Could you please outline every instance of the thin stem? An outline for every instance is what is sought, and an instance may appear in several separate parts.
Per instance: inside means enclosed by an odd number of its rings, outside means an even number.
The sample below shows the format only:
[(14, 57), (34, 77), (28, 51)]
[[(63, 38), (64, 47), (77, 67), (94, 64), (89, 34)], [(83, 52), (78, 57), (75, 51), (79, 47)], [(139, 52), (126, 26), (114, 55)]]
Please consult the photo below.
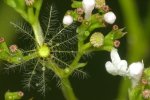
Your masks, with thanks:
[(69, 81), (68, 77), (65, 77), (61, 79), (62, 82), (61, 89), (66, 99), (67, 100), (79, 100), (75, 97), (72, 87), (71, 89), (71, 85)]

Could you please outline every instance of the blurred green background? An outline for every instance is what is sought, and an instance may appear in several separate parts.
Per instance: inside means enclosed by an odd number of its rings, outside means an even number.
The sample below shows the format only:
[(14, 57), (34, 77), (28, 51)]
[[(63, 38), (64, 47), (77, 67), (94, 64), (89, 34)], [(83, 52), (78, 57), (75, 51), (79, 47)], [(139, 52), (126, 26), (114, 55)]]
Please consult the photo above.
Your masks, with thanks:
[[(150, 46), (149, 47), (150, 39), (150, 0), (144, 0), (146, 1), (138, 0), (106, 0), (107, 4), (116, 15), (117, 19), (115, 23), (121, 28), (126, 27), (127, 35), (120, 39), (121, 44), (118, 51), (122, 59), (127, 59), (129, 63), (140, 61), (144, 61), (145, 67), (149, 67), (150, 63), (150, 52), (149, 54)], [(81, 100), (126, 100), (127, 87), (129, 86), (129, 81), (119, 76), (112, 76), (106, 72), (105, 65), (106, 61), (110, 60), (110, 53), (105, 51), (99, 52), (94, 52), (92, 58), (87, 58), (88, 65), (83, 69), (91, 76), (86, 79), (75, 77), (70, 77), (71, 82), (76, 96)], [(21, 100), (27, 100), (32, 97), (34, 97), (34, 100), (65, 100), (61, 92), (60, 88), (56, 86), (57, 82), (56, 80), (50, 79), (50, 86), (51, 90), (47, 92), (46, 96), (44, 97), (34, 89), (28, 92), (23, 90), (21, 84), (22, 76), (21, 72), (16, 70), (15, 73), (3, 74), (3, 70), (1, 70), (0, 79), (0, 100), (4, 100), (4, 94), (7, 90), (14, 91), (22, 91), (26, 94)], [(20, 48), (25, 49), (30, 44), (25, 42), (20, 38), (23, 35), (15, 33), (15, 30), (11, 24), (10, 26), (10, 21), (16, 19), (20, 19), (20, 16), (12, 9), (1, 0), (0, 3), (0, 37), (4, 37), (9, 47), (12, 44), (17, 44)], [(72, 0), (54, 0), (59, 12), (59, 20), (62, 21), (63, 16), (67, 10), (72, 9), (70, 5)], [(95, 31), (99, 31), (106, 35), (111, 29), (112, 25), (110, 25), (104, 29), (98, 29)], [(44, 0), (43, 5), (41, 10), (41, 14), (43, 14), (45, 10), (46, 5), (53, 2), (50, 0)], [(0, 67), (1, 69), (4, 67), (6, 62), (1, 62)]]

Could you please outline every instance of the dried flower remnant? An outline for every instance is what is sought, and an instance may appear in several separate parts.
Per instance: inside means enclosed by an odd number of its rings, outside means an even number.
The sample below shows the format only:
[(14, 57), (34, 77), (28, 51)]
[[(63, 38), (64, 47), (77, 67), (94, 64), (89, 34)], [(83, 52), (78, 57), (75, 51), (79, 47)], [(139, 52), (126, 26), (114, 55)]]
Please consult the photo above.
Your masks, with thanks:
[(92, 47), (97, 47), (97, 48), (101, 46), (102, 44), (103, 46), (104, 41), (104, 37), (102, 33), (100, 32), (96, 32), (93, 34), (92, 35), (90, 38), (90, 43), (94, 46)]
[(148, 84), (148, 80), (144, 78), (140, 80), (142, 81), (141, 82), (144, 84)]
[(105, 11), (109, 11), (109, 7), (110, 6), (106, 5), (102, 7), (102, 10)]
[(146, 99), (150, 98), (150, 90), (149, 89), (145, 89), (144, 91), (143, 89), (142, 96), (145, 100)]
[(83, 21), (83, 17), (81, 16), (77, 18), (78, 23), (79, 22), (82, 22)]
[(119, 47), (120, 45), (120, 41), (119, 40), (115, 40), (114, 43), (114, 47)]
[(16, 45), (11, 45), (9, 48), (12, 53), (16, 52), (18, 50), (18, 46)]
[(34, 4), (35, 0), (25, 0), (26, 5), (28, 5), (29, 6)]
[(0, 38), (0, 43), (4, 42), (5, 41), (4, 38)]
[(76, 9), (76, 13), (80, 15), (82, 15), (84, 13), (84, 9), (80, 7)]
[(22, 97), (24, 94), (22, 91), (19, 91), (18, 94), (18, 96)]
[(113, 25), (113, 30), (118, 30), (118, 26), (117, 25)]

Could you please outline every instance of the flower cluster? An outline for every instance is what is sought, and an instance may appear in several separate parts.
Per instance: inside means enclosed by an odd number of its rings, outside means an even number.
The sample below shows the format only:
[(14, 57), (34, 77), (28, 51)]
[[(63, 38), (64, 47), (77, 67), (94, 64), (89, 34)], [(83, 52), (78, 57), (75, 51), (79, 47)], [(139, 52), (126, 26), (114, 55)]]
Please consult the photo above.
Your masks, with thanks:
[(125, 60), (121, 60), (117, 51), (117, 49), (113, 49), (111, 52), (111, 58), (112, 62), (108, 61), (107, 61), (105, 65), (106, 67), (107, 72), (113, 75), (128, 76), (130, 79), (131, 77), (132, 83), (132, 87), (135, 87), (139, 81), (142, 75), (144, 67), (144, 64), (141, 62), (136, 62), (129, 65), (129, 67), (127, 67), (127, 61)]

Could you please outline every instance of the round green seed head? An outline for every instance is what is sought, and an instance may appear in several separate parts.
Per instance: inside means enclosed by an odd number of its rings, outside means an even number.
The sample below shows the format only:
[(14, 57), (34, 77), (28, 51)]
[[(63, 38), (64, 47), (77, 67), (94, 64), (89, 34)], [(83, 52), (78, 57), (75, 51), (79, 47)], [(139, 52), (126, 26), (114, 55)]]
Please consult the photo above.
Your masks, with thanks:
[(102, 33), (100, 32), (96, 32), (93, 34), (92, 35), (90, 38), (90, 41), (93, 46), (93, 47), (97, 47), (97, 48), (101, 46), (102, 44), (103, 46), (104, 41), (104, 37)]
[(38, 49), (38, 53), (40, 57), (46, 57), (50, 55), (50, 51), (49, 47), (45, 46), (43, 46)]

